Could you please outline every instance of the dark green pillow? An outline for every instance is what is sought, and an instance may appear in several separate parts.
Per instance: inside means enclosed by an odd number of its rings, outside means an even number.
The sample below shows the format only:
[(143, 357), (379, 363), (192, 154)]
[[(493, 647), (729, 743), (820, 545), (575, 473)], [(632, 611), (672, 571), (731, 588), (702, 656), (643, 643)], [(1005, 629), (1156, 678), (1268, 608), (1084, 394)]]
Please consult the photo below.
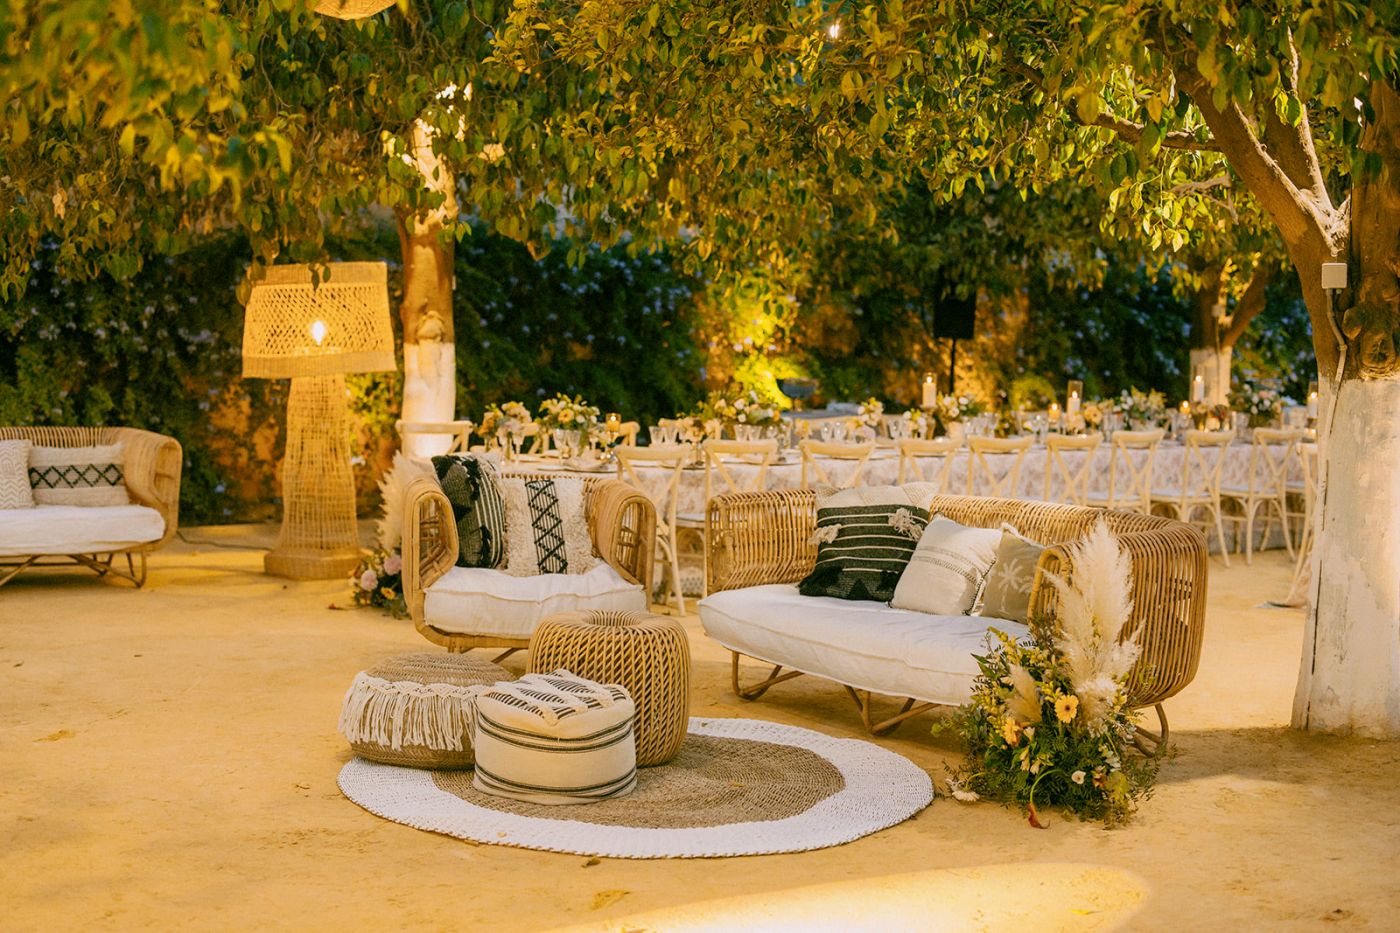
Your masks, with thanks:
[(915, 549), (929, 518), (928, 510), (905, 504), (873, 504), (818, 508), (815, 536), (819, 545), (814, 569), (799, 585), (799, 594), (806, 596), (825, 596), (843, 599), (888, 602)]
[(506, 522), (505, 505), (498, 487), (495, 468), (488, 460), (472, 454), (433, 456), (432, 463), (440, 484), (451, 505), (459, 539), (459, 551), (456, 565), (466, 567), (499, 568), (505, 561)]

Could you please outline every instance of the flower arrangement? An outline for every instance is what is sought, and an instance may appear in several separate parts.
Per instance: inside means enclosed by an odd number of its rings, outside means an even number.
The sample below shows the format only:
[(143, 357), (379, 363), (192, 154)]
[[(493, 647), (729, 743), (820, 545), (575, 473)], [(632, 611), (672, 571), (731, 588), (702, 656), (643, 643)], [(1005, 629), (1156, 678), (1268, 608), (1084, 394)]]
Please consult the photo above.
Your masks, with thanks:
[(373, 606), (386, 610), (396, 618), (404, 618), (409, 615), (402, 584), (402, 557), (397, 551), (389, 551), (381, 548), (374, 551), (357, 569), (351, 577), (351, 584), (354, 603), (359, 606)]
[(495, 438), (501, 429), (517, 431), (534, 421), (529, 409), (522, 403), (515, 400), (499, 405), (489, 405), (482, 416), (478, 430), (479, 435), (488, 440)]
[(927, 437), (931, 427), (930, 417), (922, 410), (917, 408), (911, 408), (902, 414), (901, 418), (909, 424), (908, 436), (919, 437)]
[(1127, 754), (1136, 732), (1136, 715), (1130, 707), (1125, 683), (1139, 650), (1133, 638), (1120, 638), (1131, 611), (1130, 559), (1101, 521), (1085, 539), (1069, 549), (1072, 577), (1047, 576), (1060, 600), (1056, 625), (1034, 624), (1031, 643), (1019, 643), (1000, 631), (989, 655), (977, 658), (981, 671), (971, 701), (938, 728), (957, 730), (968, 748), (965, 762), (949, 781), (953, 797), (969, 802), (983, 797), (1026, 807), (1031, 826), (1044, 827), (1035, 804), (1058, 806), (1083, 818), (1119, 824), (1132, 816), (1138, 802), (1151, 795), (1160, 760)]
[(734, 398), (728, 398), (719, 393), (712, 393), (700, 407), (696, 414), (702, 422), (717, 421), (727, 425), (771, 426), (781, 423), (781, 413), (777, 407), (764, 402), (756, 391), (751, 390)]
[(1113, 403), (1100, 400), (1089, 400), (1084, 403), (1080, 413), (1086, 425), (1091, 428), (1099, 428), (1102, 424), (1106, 415), (1113, 412)]
[(1245, 413), (1248, 417), (1250, 427), (1268, 426), (1281, 417), (1285, 399), (1277, 384), (1269, 382), (1252, 382), (1248, 380), (1240, 380), (1230, 394), (1230, 403), (1234, 411)]
[(882, 425), (884, 416), (884, 405), (873, 396), (860, 403), (858, 419), (861, 424), (868, 427), (877, 429)]
[(1130, 425), (1139, 428), (1150, 428), (1159, 426), (1166, 419), (1166, 409), (1165, 396), (1159, 391), (1143, 392), (1134, 387), (1123, 391), (1117, 403), (1117, 410), (1126, 418)]
[(552, 431), (557, 429), (588, 432), (599, 420), (601, 411), (598, 407), (590, 405), (580, 396), (570, 397), (562, 393), (541, 402), (537, 420), (542, 430)]

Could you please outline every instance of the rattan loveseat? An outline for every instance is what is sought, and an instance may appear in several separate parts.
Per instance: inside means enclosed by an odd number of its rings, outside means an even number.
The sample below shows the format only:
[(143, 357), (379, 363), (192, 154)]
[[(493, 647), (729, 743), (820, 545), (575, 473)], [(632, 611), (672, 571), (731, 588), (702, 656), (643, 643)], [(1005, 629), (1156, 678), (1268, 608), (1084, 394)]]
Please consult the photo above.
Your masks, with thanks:
[[(817, 599), (804, 604), (793, 588), (782, 596), (790, 610), (781, 620), (763, 612), (737, 613), (732, 608), (744, 598), (728, 591), (751, 590), (757, 599), (761, 588), (798, 582), (813, 569), (817, 547), (811, 539), (816, 520), (815, 493), (807, 489), (725, 494), (711, 499), (707, 516), (707, 597), (699, 606), (706, 633), (732, 651), (733, 688), (741, 698), (756, 699), (776, 683), (807, 673), (841, 682), (859, 706), (864, 725), (878, 735), (934, 705), (962, 702), (946, 693), (881, 690), (881, 683), (849, 683), (855, 666), (842, 664), (842, 652), (852, 656), (861, 652), (861, 613), (900, 612), (879, 604)], [(966, 525), (995, 528), (1007, 521), (1028, 537), (1056, 546), (1076, 541), (1102, 517), (1132, 558), (1134, 608), (1127, 632), (1137, 632), (1141, 653), (1129, 680), (1134, 706), (1156, 708), (1162, 732), (1145, 734), (1149, 744), (1165, 739), (1167, 727), (1162, 703), (1185, 687), (1195, 675), (1201, 650), (1206, 590), (1207, 548), (1201, 531), (1177, 521), (1140, 514), (1030, 501), (962, 496), (936, 496), (930, 510)], [(819, 603), (847, 603), (836, 610), (846, 643), (827, 652), (801, 650)], [(1031, 619), (1053, 619), (1056, 598), (1043, 573), (1064, 572), (1067, 560), (1064, 550), (1052, 546), (1042, 556), (1032, 591)], [(748, 688), (739, 684), (739, 660), (745, 654), (775, 666), (767, 679)], [(881, 722), (871, 722), (871, 693), (907, 697), (900, 713)], [(964, 626), (963, 640), (979, 641), (986, 631)], [(932, 639), (939, 637), (941, 617), (927, 616)], [(762, 639), (748, 637), (746, 626), (765, 629)], [(919, 671), (910, 671), (904, 683), (917, 683)], [(887, 670), (900, 659), (882, 658)], [(754, 644), (763, 644), (762, 654), (754, 654)], [(837, 641), (826, 632), (827, 645)]]
[[(480, 647), (505, 648), (505, 654), (528, 647), (532, 631), (544, 617), (558, 611), (588, 610), (646, 610), (651, 590), (657, 518), (653, 502), (637, 490), (615, 479), (593, 478), (585, 479), (585, 508), (595, 550), (603, 564), (586, 574), (543, 574), (533, 578), (511, 577), (503, 571), (455, 566), (459, 543), (450, 503), (435, 479), (421, 478), (413, 482), (405, 493), (402, 584), (408, 608), (419, 632), (430, 641), (457, 653)], [(606, 589), (600, 591), (594, 580), (603, 576)]]
[[(178, 531), (179, 496), (183, 456), (179, 443), (171, 437), (144, 430), (124, 427), (0, 427), (0, 440), (31, 440), (36, 446), (69, 447), (121, 444), (123, 478), (131, 503), (125, 506), (38, 506), (28, 509), (0, 509), (0, 586), (29, 568), (74, 564), (142, 586), (147, 576), (147, 554), (165, 545)], [(125, 570), (113, 562), (118, 554), (125, 558)]]

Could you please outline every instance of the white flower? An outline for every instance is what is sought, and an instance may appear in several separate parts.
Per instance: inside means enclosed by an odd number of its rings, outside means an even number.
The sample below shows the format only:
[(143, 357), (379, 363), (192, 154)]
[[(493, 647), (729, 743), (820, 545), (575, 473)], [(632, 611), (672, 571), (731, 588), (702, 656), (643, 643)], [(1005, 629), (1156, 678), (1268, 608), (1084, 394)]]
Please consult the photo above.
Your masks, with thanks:
[(1087, 774), (1082, 770), (1077, 770), (1071, 776), (1071, 780), (1076, 784), (1081, 786), (1084, 782)]
[(959, 781), (950, 780), (948, 783), (951, 795), (956, 799), (963, 802), (976, 802), (981, 798), (976, 792), (963, 788)]

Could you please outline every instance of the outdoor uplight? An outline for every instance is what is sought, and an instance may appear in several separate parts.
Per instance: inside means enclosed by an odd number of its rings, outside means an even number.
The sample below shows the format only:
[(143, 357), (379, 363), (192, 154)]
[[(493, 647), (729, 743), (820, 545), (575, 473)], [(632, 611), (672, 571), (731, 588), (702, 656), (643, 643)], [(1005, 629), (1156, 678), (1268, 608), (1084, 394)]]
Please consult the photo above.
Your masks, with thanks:
[(282, 466), (283, 520), (278, 542), (265, 558), (266, 572), (296, 579), (328, 579), (344, 577), (355, 569), (360, 559), (346, 412), (345, 374), (396, 369), (384, 263), (334, 263), (320, 285), (313, 285), (312, 268), (304, 265), (273, 266), (253, 288), (247, 304), (243, 340), (243, 374), (245, 378), (292, 379), (288, 404), (286, 449)]

